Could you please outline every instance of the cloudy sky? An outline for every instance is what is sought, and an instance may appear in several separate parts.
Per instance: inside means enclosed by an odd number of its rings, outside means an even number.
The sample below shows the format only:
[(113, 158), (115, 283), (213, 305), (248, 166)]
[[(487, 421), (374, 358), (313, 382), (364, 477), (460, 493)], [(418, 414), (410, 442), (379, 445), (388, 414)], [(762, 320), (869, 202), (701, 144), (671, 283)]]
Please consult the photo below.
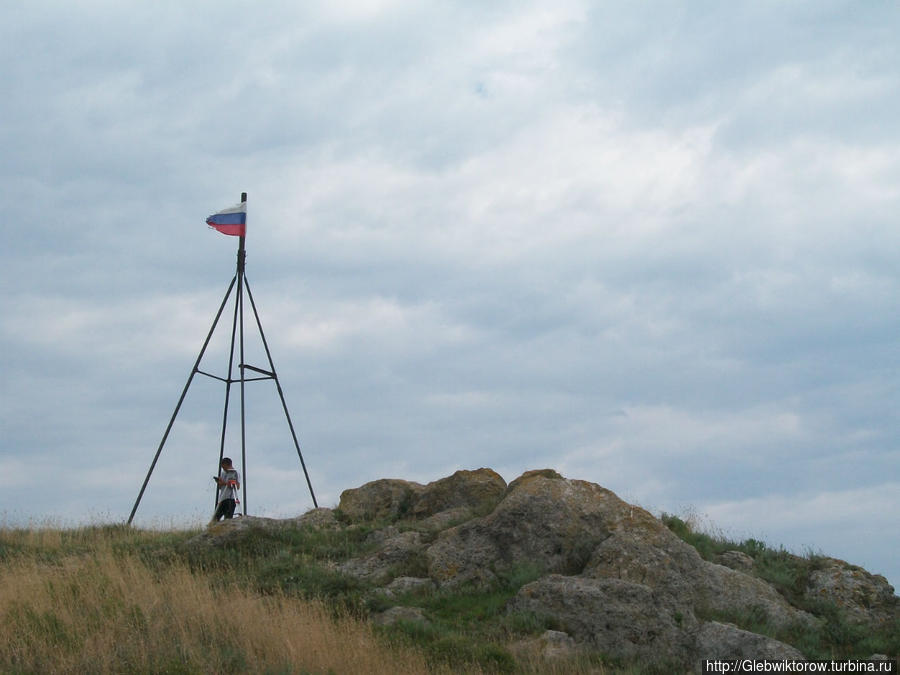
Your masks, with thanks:
[[(525, 470), (545, 467), (600, 484), (649, 509), (690, 516), (716, 532), (844, 558), (900, 583), (900, 506), (897, 319), (900, 300), (900, 47), (898, 2), (403, 2), (65, 2), (4, 3), (0, 11), (0, 167), (4, 208), (0, 345), (4, 358), (0, 508), (5, 523), (126, 520), (234, 270), (237, 240), (208, 229), (204, 218), (248, 195), (247, 275), (320, 505), (335, 506), (341, 491), (384, 476), (427, 482), (464, 468), (492, 467), (509, 481)], [(222, 383), (198, 375), (194, 380), (138, 509), (137, 524), (153, 526), (204, 522), (211, 511), (224, 393)], [(295, 515), (313, 506), (272, 381), (247, 383), (247, 502), (256, 515)], [(231, 326), (229, 309), (202, 362), (202, 370), (225, 375)], [(252, 318), (246, 323), (247, 364), (267, 365)], [(225, 452), (240, 457), (239, 425), (232, 415)]]

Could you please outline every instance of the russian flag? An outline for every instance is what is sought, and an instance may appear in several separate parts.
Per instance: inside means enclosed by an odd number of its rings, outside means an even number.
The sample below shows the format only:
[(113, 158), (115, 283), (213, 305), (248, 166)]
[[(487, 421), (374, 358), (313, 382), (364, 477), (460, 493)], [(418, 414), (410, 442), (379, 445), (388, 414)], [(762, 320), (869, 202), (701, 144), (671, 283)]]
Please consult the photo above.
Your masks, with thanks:
[(211, 227), (226, 235), (237, 236), (245, 236), (246, 232), (246, 201), (242, 203), (220, 211), (208, 217), (206, 223)]

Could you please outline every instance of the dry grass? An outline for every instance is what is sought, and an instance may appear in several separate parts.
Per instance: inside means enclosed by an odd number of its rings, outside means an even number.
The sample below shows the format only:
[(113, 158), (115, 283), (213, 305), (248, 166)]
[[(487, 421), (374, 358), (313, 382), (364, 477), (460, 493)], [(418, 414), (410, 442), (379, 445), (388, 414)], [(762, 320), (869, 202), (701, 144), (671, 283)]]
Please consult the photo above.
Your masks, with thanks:
[(377, 640), (366, 623), (347, 617), (335, 619), (324, 605), (278, 595), (261, 596), (232, 585), (223, 587), (216, 578), (189, 569), (184, 563), (175, 562), (153, 569), (133, 553), (116, 553), (108, 540), (86, 537), (76, 553), (47, 556), (65, 545), (66, 536), (58, 532), (4, 533), (0, 534), (0, 546), (16, 541), (18, 551), (0, 562), (0, 672), (54, 672), (287, 673), (412, 673), (441, 672), (428, 667), (422, 655), (410, 649), (393, 647)]

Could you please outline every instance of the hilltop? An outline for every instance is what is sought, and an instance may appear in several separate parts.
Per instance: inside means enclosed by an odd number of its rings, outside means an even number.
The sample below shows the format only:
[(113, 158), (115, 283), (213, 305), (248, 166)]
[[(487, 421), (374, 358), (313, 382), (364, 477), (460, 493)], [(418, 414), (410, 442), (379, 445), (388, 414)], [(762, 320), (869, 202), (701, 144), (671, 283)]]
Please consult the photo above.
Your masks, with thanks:
[(822, 555), (799, 556), (752, 539), (736, 542), (693, 530), (689, 522), (664, 514), (657, 517), (596, 484), (565, 478), (552, 470), (530, 471), (507, 484), (494, 470), (461, 471), (426, 485), (398, 479), (382, 479), (343, 492), (336, 508), (319, 508), (289, 519), (243, 517), (188, 531), (141, 530), (124, 525), (98, 525), (77, 529), (0, 529), (0, 672), (339, 673), (637, 673), (697, 672), (701, 658), (827, 659), (896, 657), (900, 651), (900, 601), (886, 580), (852, 564)]
[(464, 658), (498, 670), (514, 670), (522, 664), (540, 662), (565, 668), (634, 668), (647, 671), (690, 670), (703, 658), (895, 658), (900, 650), (900, 601), (885, 578), (835, 558), (769, 549), (759, 541), (732, 542), (695, 532), (676, 516), (657, 517), (596, 484), (565, 478), (551, 470), (529, 471), (507, 485), (495, 471), (461, 471), (426, 485), (398, 479), (382, 479), (343, 492), (336, 509), (315, 509), (295, 519), (280, 520), (246, 517), (214, 525), (183, 545), (192, 552), (249, 547), (279, 549), (281, 571), (268, 579), (282, 588), (306, 588), (356, 605), (391, 639), (405, 639), (444, 659)]

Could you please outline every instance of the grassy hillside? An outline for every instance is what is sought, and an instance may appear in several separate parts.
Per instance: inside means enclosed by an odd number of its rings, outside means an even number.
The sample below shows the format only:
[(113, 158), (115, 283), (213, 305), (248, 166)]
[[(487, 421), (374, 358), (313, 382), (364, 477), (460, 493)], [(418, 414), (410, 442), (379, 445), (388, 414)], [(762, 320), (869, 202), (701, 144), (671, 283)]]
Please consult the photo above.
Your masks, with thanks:
[[(294, 531), (243, 542), (239, 547), (196, 551), (181, 546), (199, 531), (147, 531), (121, 526), (99, 526), (76, 529), (0, 529), (0, 672), (21, 673), (145, 672), (186, 673), (440, 673), (510, 671), (513, 657), (500, 644), (513, 629), (500, 622), (482, 635), (485, 626), (501, 616), (505, 601), (523, 580), (510, 580), (509, 590), (433, 598), (425, 604), (437, 619), (428, 630), (404, 622), (389, 628), (377, 628), (364, 619), (380, 605), (363, 586), (328, 570), (323, 561), (344, 558), (364, 547), (365, 528), (351, 534)], [(552, 672), (526, 663), (524, 672)]]
[[(145, 531), (122, 526), (100, 526), (77, 529), (0, 529), (0, 672), (333, 673), (517, 672), (532, 673), (584, 673), (643, 672), (640, 666), (611, 662), (599, 656), (571, 656), (551, 665), (512, 647), (549, 629), (564, 629), (537, 615), (507, 612), (506, 605), (522, 585), (535, 579), (541, 571), (524, 565), (505, 575), (490, 588), (443, 591), (415, 591), (390, 599), (363, 583), (333, 571), (331, 564), (363, 554), (371, 547), (374, 524), (331, 530), (285, 528), (256, 533), (232, 546), (186, 547), (182, 544), (200, 531)], [(789, 636), (812, 659), (900, 652), (900, 626), (891, 626), (881, 632), (863, 631), (846, 622), (833, 607), (807, 607), (825, 620), (821, 630)], [(786, 596), (794, 594), (816, 562), (816, 556), (800, 557), (769, 549), (754, 540), (736, 543), (698, 533), (678, 518), (663, 516), (666, 524), (707, 558), (725, 550), (741, 550), (753, 557), (760, 574)], [(423, 608), (429, 622), (401, 621), (390, 626), (374, 626), (366, 619), (394, 604)], [(764, 633), (771, 632), (750, 613), (746, 616), (715, 617)], [(423, 576), (425, 560), (412, 560), (397, 575)]]
[(378, 638), (368, 625), (322, 601), (299, 598), (297, 593), (280, 591), (277, 584), (261, 584), (255, 570), (263, 561), (251, 551), (246, 556), (234, 551), (224, 559), (189, 559), (177, 554), (178, 547), (192, 532), (150, 532), (115, 526), (68, 530), (0, 530), (0, 671), (29, 673), (138, 672), (192, 673), (268, 672), (273, 673), (422, 673), (428, 669), (423, 655)]

